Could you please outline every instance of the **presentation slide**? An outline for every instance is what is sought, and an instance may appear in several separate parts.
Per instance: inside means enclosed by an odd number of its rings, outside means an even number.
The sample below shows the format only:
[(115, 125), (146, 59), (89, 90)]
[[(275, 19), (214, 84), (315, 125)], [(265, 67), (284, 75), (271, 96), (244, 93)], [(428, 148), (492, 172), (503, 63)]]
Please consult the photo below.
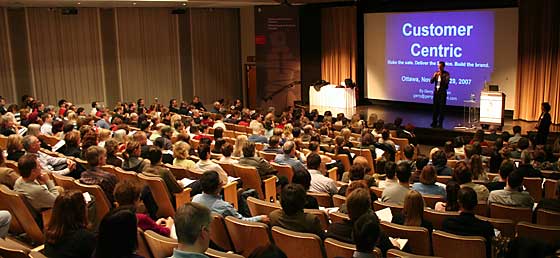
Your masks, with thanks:
[[(447, 105), (463, 106), (464, 101), (473, 98), (479, 100), (481, 90), (488, 84), (498, 84), (511, 100), (515, 91), (515, 71), (517, 61), (511, 62), (517, 56), (517, 9), (510, 9), (408, 13), (377, 13), (365, 15), (365, 44), (366, 94), (367, 98), (422, 103), (432, 103), (435, 86), (431, 81), (440, 61), (445, 62), (445, 70), (450, 73), (450, 79), (447, 100)], [(501, 20), (509, 20), (507, 24)]]

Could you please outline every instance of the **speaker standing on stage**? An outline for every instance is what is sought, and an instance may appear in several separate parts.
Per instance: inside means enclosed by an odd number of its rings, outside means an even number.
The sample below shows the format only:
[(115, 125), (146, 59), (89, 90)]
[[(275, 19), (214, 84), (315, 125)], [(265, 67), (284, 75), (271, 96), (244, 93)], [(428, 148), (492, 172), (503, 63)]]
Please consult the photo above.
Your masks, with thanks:
[(434, 107), (433, 112), (433, 119), (431, 125), (431, 127), (437, 128), (435, 127), (441, 128), (443, 125), (444, 114), (446, 102), (447, 95), (447, 91), (449, 84), (450, 78), (450, 74), (444, 70), (445, 66), (445, 62), (441, 61), (438, 64), (438, 71), (434, 73), (434, 74), (429, 82), (435, 84), (435, 87), (433, 97), (433, 103)]
[(541, 110), (542, 112), (539, 118), (538, 123), (536, 127), (538, 130), (535, 143), (538, 145), (544, 145), (546, 144), (550, 128), (551, 122), (551, 117), (549, 113), (551, 109), (551, 107), (549, 103), (545, 102), (541, 104)]

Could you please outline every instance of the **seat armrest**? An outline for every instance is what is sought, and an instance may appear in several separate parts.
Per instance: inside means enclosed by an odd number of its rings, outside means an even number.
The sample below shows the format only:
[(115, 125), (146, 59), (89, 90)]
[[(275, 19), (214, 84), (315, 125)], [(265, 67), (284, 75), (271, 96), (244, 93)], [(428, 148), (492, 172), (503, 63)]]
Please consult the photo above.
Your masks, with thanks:
[(229, 183), (223, 187), (224, 201), (225, 201), (232, 204), (235, 208), (237, 211), (238, 207), (238, 203), (237, 186), (238, 183), (235, 181)]
[(276, 187), (277, 177), (275, 176), (270, 177), (270, 178), (263, 180), (265, 190), (264, 193), (265, 201), (268, 201), (273, 200), (274, 204), (276, 201)]
[(335, 181), (339, 180), (338, 179), (338, 168), (335, 167), (335, 168), (330, 169), (327, 171), (328, 175), (328, 177)]
[(43, 223), (43, 229), (46, 229), (51, 218), (52, 214), (52, 209), (48, 209), (43, 211), (42, 210), (41, 215)]
[(45, 247), (44, 244), (39, 246), (38, 246), (32, 249), (31, 248), (31, 252), (39, 252), (43, 251)]

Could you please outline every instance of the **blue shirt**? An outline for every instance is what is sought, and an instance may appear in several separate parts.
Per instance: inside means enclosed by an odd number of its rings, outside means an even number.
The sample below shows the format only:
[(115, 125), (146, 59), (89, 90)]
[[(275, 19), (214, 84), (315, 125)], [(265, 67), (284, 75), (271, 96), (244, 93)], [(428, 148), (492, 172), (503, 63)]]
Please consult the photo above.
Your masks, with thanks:
[(446, 197), (446, 192), (444, 188), (440, 186), (434, 184), (432, 185), (428, 185), (417, 182), (412, 185), (412, 190), (416, 190), (422, 194), (439, 195), (444, 197), (445, 199)]
[(303, 164), (299, 159), (292, 158), (287, 154), (283, 154), (279, 155), (276, 155), (274, 162), (279, 164), (282, 165), (290, 165), (294, 171), (304, 171), (308, 172), (304, 165)]
[(215, 212), (225, 217), (228, 216), (232, 216), (245, 221), (258, 222), (262, 220), (262, 216), (256, 216), (247, 218), (242, 216), (233, 206), (233, 205), (221, 199), (220, 196), (212, 195), (204, 193), (200, 193), (193, 197), (192, 201), (203, 205), (208, 208), (213, 212)]
[(170, 257), (167, 258), (207, 258), (209, 257), (204, 254), (196, 253), (182, 251), (174, 248), (173, 255)]

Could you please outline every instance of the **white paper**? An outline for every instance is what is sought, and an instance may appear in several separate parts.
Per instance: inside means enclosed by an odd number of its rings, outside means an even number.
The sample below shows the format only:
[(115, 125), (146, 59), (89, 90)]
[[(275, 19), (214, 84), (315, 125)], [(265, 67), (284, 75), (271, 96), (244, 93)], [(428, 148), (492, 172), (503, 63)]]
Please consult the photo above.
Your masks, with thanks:
[(494, 228), (495, 237), (499, 237), (501, 234), (501, 232), (497, 229)]
[(405, 246), (408, 241), (408, 239), (404, 239), (396, 238), (389, 237), (389, 238), (391, 241), (395, 241), (399, 244), (399, 248), (402, 250), (404, 246)]
[(392, 220), (392, 213), (390, 208), (386, 208), (379, 210), (375, 212), (375, 213), (380, 220), (382, 221), (391, 222)]
[(22, 136), (26, 134), (25, 133), (29, 130), (25, 127), (22, 127), (22, 128), (18, 130), (18, 134)]
[(59, 141), (52, 147), (52, 151), (56, 152), (59, 149), (63, 146), (65, 145), (65, 140), (61, 140)]
[(234, 177), (228, 176), (228, 183), (232, 183), (231, 182), (241, 179), (238, 177)]
[(90, 194), (88, 192), (84, 192), (83, 194), (84, 200), (85, 198), (86, 203), (88, 203), (92, 200)]
[(379, 157), (383, 156), (384, 152), (384, 151), (378, 148), (375, 149), (376, 155), (376, 157)]
[(180, 180), (177, 180), (184, 186), (182, 187), (186, 187), (196, 181), (197, 180), (187, 179), (189, 178), (184, 178)]

